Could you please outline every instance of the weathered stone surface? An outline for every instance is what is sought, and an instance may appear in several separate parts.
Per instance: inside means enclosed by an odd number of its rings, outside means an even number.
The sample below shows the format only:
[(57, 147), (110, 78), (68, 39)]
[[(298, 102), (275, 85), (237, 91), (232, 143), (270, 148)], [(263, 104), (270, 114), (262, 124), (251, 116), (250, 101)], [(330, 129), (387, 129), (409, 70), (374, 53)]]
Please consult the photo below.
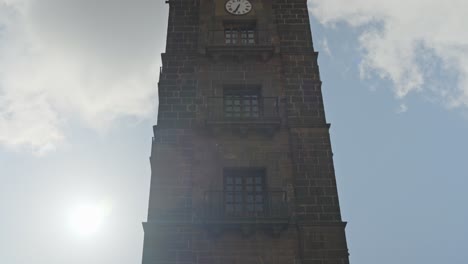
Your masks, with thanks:
[[(231, 16), (224, 11), (224, 0), (169, 0), (170, 10), (166, 52), (162, 56), (163, 67), (160, 74), (158, 123), (155, 127), (151, 156), (152, 175), (148, 219), (144, 225), (145, 233), (143, 264), (222, 264), (268, 263), (279, 264), (349, 264), (345, 233), (345, 224), (341, 219), (329, 133), (325, 118), (317, 56), (313, 48), (306, 0), (253, 0), (253, 11), (244, 16)], [(207, 190), (223, 190), (223, 172), (224, 168), (263, 168), (266, 172), (266, 189), (284, 194), (284, 199), (288, 206), (286, 218), (224, 219), (211, 219), (206, 217)], [(222, 97), (225, 87), (261, 87), (261, 95), (278, 99), (274, 107), (279, 120), (254, 120), (239, 122), (209, 122), (214, 111), (223, 111), (222, 106), (212, 106), (209, 97)], [(254, 23), (256, 32), (268, 32), (269, 41), (247, 47), (217, 47), (210, 37), (211, 30), (223, 30), (225, 23)]]

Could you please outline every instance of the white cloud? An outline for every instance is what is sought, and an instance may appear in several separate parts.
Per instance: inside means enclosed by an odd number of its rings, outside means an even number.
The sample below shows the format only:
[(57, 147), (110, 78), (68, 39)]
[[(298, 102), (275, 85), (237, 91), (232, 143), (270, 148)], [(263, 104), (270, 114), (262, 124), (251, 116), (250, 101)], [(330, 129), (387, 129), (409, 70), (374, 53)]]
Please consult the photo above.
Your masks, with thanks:
[[(423, 93), (442, 102), (449, 107), (468, 107), (468, 35), (465, 31), (468, 27), (468, 1), (464, 0), (395, 0), (391, 1), (383, 0), (309, 0), (310, 11), (322, 23), (326, 25), (333, 25), (339, 22), (344, 22), (351, 26), (362, 30), (359, 41), (363, 52), (362, 62), (360, 66), (362, 77), (376, 76), (390, 80), (393, 84), (395, 95), (400, 98), (405, 97), (408, 93), (415, 92)], [(447, 81), (445, 86), (440, 86), (441, 78)], [(452, 85), (448, 79), (456, 79), (456, 84)]]
[(398, 114), (401, 114), (407, 112), (408, 110), (408, 108), (406, 104), (402, 103), (403, 104), (400, 104), (396, 110), (397, 115)]
[(66, 138), (65, 130), (68, 121), (72, 119), (90, 127), (103, 129), (119, 118), (127, 116), (145, 118), (153, 114), (156, 97), (157, 66), (159, 62), (159, 53), (164, 42), (157, 34), (161, 34), (160, 15), (168, 11), (161, 2), (149, 0), (134, 1), (116, 0), (84, 1), (77, 0), (0, 0), (0, 145), (13, 148), (28, 148), (38, 152), (52, 149)]
[(321, 41), (321, 45), (322, 49), (325, 53), (326, 54), (331, 57), (332, 55), (328, 42), (327, 38), (324, 38), (322, 42)]

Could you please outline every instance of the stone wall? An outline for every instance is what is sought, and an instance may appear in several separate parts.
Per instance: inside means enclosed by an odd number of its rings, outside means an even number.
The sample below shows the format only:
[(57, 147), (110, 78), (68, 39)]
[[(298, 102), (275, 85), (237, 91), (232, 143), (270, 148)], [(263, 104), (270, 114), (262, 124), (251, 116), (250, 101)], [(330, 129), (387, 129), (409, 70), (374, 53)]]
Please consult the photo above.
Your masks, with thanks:
[[(219, 27), (226, 16), (220, 7), (224, 2), (220, 0), (171, 0), (166, 52), (162, 56), (163, 67), (160, 75), (158, 125), (154, 127), (154, 137), (151, 158), (152, 176), (148, 220), (144, 225), (145, 233), (143, 264), (195, 263), (202, 264), (220, 263), (327, 264), (349, 264), (344, 228), (346, 224), (341, 219), (329, 133), (325, 118), (317, 58), (317, 54), (313, 49), (306, 0), (264, 0), (248, 18), (262, 15), (259, 25), (272, 31), (273, 49), (268, 56), (256, 56), (255, 52), (229, 53), (227, 57), (207, 53), (205, 34), (214, 26)], [(223, 189), (223, 170), (227, 167), (257, 167), (266, 169), (268, 189), (286, 192), (289, 206), (289, 218), (278, 233), (274, 224), (233, 222), (228, 225), (211, 224), (204, 221), (203, 212), (206, 191)], [(243, 127), (208, 125), (208, 96), (222, 96), (224, 85), (261, 85), (263, 96), (279, 97), (280, 125), (268, 130), (251, 129), (256, 125), (248, 125)], [(219, 17), (208, 17), (214, 11)]]
[(249, 236), (246, 236), (237, 231), (226, 231), (220, 235), (216, 235), (206, 232), (206, 228), (195, 225), (172, 224), (168, 225), (161, 224), (145, 228), (146, 237), (145, 235), (145, 258), (143, 263), (177, 263), (184, 264), (189, 263), (212, 264), (293, 264), (301, 263), (298, 252), (297, 235), (297, 231), (293, 226), (282, 234), (281, 238), (276, 238), (264, 232), (258, 232)]

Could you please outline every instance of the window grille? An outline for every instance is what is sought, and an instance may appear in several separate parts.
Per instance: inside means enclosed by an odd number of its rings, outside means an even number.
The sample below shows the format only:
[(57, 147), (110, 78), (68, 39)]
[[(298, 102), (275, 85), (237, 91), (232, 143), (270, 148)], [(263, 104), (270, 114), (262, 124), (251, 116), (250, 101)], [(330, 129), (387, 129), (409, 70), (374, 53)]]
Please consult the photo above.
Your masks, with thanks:
[(228, 45), (252, 45), (256, 44), (256, 32), (254, 27), (252, 26), (239, 26), (232, 25), (228, 26), (225, 26), (225, 44)]
[(260, 89), (226, 89), (224, 92), (224, 116), (227, 118), (258, 118), (261, 114), (260, 110), (261, 106)]
[(243, 216), (262, 215), (265, 211), (265, 174), (263, 169), (230, 169), (224, 171), (224, 205), (226, 214), (234, 216)]

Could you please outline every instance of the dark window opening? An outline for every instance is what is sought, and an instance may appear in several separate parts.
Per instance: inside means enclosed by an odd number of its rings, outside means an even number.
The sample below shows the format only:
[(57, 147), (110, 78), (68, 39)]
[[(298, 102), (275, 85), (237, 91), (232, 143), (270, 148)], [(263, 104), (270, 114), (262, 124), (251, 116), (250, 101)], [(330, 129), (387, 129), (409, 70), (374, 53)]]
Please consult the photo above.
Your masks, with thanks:
[(233, 216), (246, 216), (263, 215), (266, 210), (265, 205), (265, 169), (225, 169), (224, 174), (224, 200), (225, 214)]
[(229, 118), (257, 118), (261, 116), (261, 100), (260, 89), (251, 87), (252, 88), (230, 88), (224, 90), (224, 117)]
[(225, 44), (228, 45), (252, 45), (256, 43), (256, 32), (255, 27), (256, 26), (247, 24), (248, 25), (225, 25)]

